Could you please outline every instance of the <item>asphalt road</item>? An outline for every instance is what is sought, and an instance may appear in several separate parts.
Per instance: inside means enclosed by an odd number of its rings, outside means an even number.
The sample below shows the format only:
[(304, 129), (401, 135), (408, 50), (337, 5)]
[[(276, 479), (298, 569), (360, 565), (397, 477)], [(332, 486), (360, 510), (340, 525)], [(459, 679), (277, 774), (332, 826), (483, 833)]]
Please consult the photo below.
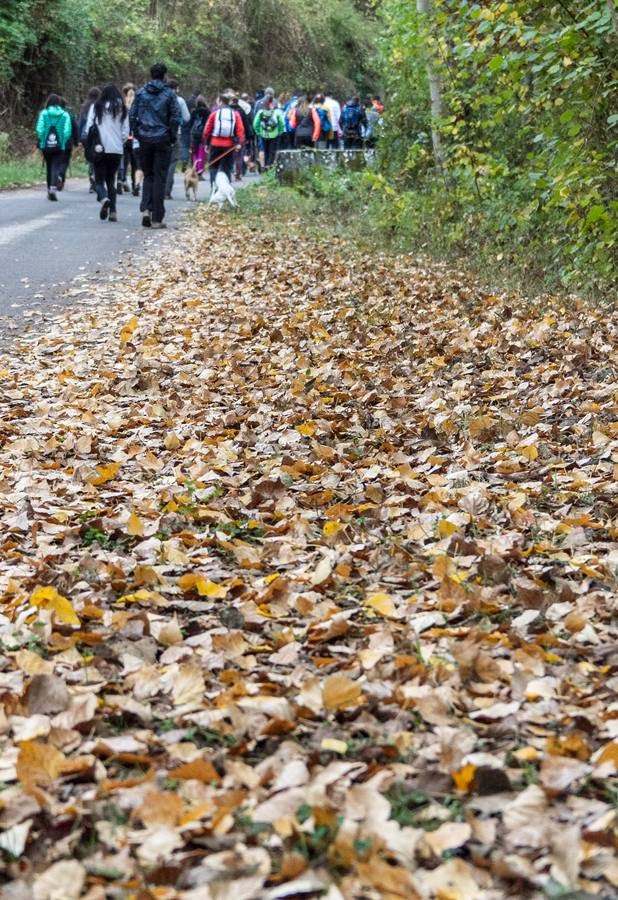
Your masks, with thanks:
[[(53, 307), (74, 302), (86, 288), (84, 282), (93, 277), (104, 277), (107, 272), (121, 263), (125, 255), (139, 256), (154, 240), (168, 240), (186, 212), (195, 204), (185, 200), (182, 176), (177, 173), (173, 193), (174, 199), (166, 202), (168, 230), (154, 232), (141, 226), (138, 198), (124, 193), (118, 200), (118, 223), (102, 222), (99, 218), (99, 206), (85, 179), (69, 179), (57, 203), (50, 202), (43, 186), (0, 193), (0, 341), (18, 334), (27, 325), (44, 318)], [(198, 202), (206, 200), (209, 192), (208, 183), (200, 183)]]

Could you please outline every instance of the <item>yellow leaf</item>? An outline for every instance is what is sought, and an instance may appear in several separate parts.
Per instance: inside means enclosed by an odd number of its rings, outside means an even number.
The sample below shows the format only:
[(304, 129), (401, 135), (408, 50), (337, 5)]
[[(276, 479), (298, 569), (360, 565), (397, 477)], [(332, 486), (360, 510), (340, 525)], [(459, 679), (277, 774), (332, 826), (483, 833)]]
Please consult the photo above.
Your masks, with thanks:
[(394, 603), (390, 595), (384, 592), (377, 592), (377, 593), (369, 595), (366, 602), (366, 606), (384, 616), (393, 616), (395, 612), (395, 608)]
[(196, 590), (200, 596), (205, 596), (211, 599), (222, 599), (227, 595), (229, 588), (215, 583), (201, 575), (193, 573), (189, 573), (182, 576), (178, 579), (178, 586), (184, 591)]
[(314, 435), (317, 429), (315, 423), (308, 422), (300, 425), (296, 426), (296, 430), (302, 435), (310, 437)]
[(159, 597), (159, 595), (146, 589), (140, 589), (138, 591), (121, 596), (116, 601), (117, 604), (130, 603), (151, 600), (149, 599)]
[(450, 774), (458, 791), (468, 792), (471, 787), (477, 767), (471, 763), (464, 766), (459, 770)]
[(90, 481), (94, 485), (102, 485), (114, 479), (118, 473), (121, 467), (121, 463), (111, 463), (107, 465), (97, 466), (98, 475)]
[(609, 762), (613, 763), (615, 769), (618, 770), (618, 742), (614, 741), (605, 745), (598, 759), (598, 764), (601, 764)]
[(445, 519), (441, 519), (438, 524), (437, 529), (438, 534), (441, 538), (445, 538), (450, 536), (458, 530), (458, 526), (451, 522)]
[(60, 776), (67, 761), (63, 753), (50, 744), (33, 741), (23, 741), (17, 758), (16, 769), (17, 778), (27, 792), (37, 787), (48, 787)]
[(138, 325), (138, 320), (136, 316), (132, 316), (126, 324), (122, 327), (120, 334), (120, 339), (121, 343), (125, 343), (129, 341)]
[(336, 710), (347, 707), (356, 705), (361, 697), (361, 689), (360, 685), (344, 675), (337, 674), (333, 674), (326, 679), (323, 689), (323, 700), (325, 707), (329, 710)]
[(133, 512), (132, 512), (127, 522), (126, 530), (128, 535), (135, 536), (144, 536), (144, 528), (143, 523), (139, 516)]
[(333, 536), (337, 534), (346, 527), (345, 525), (338, 520), (332, 520), (326, 522), (323, 527), (322, 531), (325, 536)]
[(35, 588), (30, 598), (30, 603), (35, 606), (53, 611), (61, 622), (72, 625), (79, 626), (80, 620), (68, 599), (58, 593), (56, 589), (52, 586), (40, 586)]
[(321, 743), (321, 750), (330, 751), (343, 754), (347, 752), (348, 746), (345, 741), (329, 738), (324, 738)]
[(532, 445), (525, 445), (517, 448), (517, 452), (524, 457), (531, 461), (538, 459), (539, 452), (536, 446)]

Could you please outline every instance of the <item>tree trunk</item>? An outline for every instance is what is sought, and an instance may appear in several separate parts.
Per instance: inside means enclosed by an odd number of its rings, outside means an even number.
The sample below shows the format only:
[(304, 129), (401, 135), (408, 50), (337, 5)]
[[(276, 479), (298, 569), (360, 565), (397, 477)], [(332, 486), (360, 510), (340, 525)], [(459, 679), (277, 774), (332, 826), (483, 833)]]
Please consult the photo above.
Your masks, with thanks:
[(616, 34), (618, 37), (618, 12), (615, 5), (614, 0), (607, 0), (607, 4)]
[[(436, 166), (441, 171), (444, 159), (444, 153), (438, 125), (443, 116), (443, 105), (440, 78), (433, 65), (430, 50), (428, 45), (425, 49), (426, 66), (429, 85), (432, 124), (431, 128), (433, 149)], [(432, 0), (416, 0), (417, 11), (427, 25), (432, 14)]]

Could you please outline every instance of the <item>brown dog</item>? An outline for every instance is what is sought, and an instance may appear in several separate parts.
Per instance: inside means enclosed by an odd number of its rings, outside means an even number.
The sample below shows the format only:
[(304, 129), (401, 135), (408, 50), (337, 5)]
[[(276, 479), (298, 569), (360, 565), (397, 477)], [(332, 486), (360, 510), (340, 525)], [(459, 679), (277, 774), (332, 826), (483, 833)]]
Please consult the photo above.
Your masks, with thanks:
[(193, 193), (193, 200), (197, 202), (197, 192), (199, 183), (199, 179), (194, 165), (186, 170), (184, 177), (185, 194), (187, 200), (191, 200), (190, 194), (192, 190)]

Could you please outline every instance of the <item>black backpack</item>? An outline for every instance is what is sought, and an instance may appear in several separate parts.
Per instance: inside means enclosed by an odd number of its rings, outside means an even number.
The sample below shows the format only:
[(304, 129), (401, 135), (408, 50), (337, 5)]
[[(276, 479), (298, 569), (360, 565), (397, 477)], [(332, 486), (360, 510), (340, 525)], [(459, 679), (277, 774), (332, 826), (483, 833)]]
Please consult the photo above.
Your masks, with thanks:
[(314, 125), (312, 113), (310, 112), (298, 119), (297, 122), (296, 135), (303, 138), (312, 138), (314, 130)]
[(204, 120), (202, 115), (196, 115), (195, 119), (191, 128), (190, 137), (190, 143), (192, 147), (200, 147), (203, 142)]
[(84, 154), (87, 161), (94, 164), (100, 160), (104, 153), (104, 149), (102, 143), (98, 125), (96, 119), (89, 128), (84, 145)]
[[(57, 124), (51, 124), (48, 129), (45, 139), (44, 146), (44, 150), (47, 154), (52, 155), (57, 153), (61, 150), (57, 128)], [(57, 118), (56, 123), (59, 121)]]

